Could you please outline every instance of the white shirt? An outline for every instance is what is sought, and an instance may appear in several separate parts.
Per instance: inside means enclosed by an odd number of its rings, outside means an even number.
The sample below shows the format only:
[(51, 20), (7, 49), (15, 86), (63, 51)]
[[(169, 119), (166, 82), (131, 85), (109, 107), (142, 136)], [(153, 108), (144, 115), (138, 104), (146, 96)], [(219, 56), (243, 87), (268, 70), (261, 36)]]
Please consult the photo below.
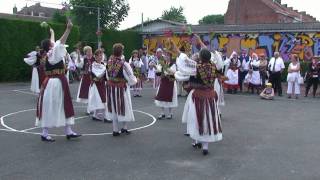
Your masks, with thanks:
[[(273, 70), (276, 72), (279, 72), (283, 69), (285, 69), (285, 67), (283, 59), (280, 57), (279, 56), (276, 60), (274, 57), (272, 58), (271, 59), (268, 66), (270, 71), (274, 71)], [(275, 69), (274, 67), (275, 64)]]

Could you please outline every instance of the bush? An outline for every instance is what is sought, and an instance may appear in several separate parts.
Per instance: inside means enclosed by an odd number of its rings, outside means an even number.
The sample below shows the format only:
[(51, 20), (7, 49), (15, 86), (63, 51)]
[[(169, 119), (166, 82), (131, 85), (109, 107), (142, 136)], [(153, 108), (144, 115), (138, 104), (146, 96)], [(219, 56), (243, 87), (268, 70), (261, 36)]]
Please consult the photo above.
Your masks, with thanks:
[[(26, 54), (35, 49), (35, 46), (40, 45), (41, 40), (49, 37), (49, 29), (40, 28), (40, 22), (35, 22), (19, 20), (0, 19), (0, 40), (0, 82), (21, 81), (26, 81), (30, 80), (31, 76), (31, 69), (23, 60)], [(74, 27), (68, 39), (67, 43), (71, 48), (78, 42), (79, 38), (79, 27)], [(59, 24), (49, 23), (51, 27), (55, 30), (56, 39), (60, 38), (65, 29), (65, 24)]]
[(138, 32), (128, 31), (105, 30), (104, 30), (103, 33), (102, 38), (102, 42), (106, 51), (106, 53), (109, 57), (112, 53), (112, 48), (113, 44), (117, 43), (121, 43), (125, 46), (124, 53), (124, 54), (127, 60), (128, 59), (131, 57), (131, 53), (134, 49), (138, 49), (141, 48), (142, 44), (142, 37)]

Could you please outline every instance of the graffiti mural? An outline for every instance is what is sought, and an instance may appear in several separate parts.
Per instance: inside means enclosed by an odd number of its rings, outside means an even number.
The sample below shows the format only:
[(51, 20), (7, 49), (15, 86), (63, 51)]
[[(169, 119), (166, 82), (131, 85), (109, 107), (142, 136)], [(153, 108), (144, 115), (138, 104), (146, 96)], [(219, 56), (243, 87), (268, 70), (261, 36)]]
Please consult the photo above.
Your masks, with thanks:
[[(320, 55), (320, 32), (317, 33), (272, 33), (250, 34), (220, 34), (216, 33), (204, 34), (200, 37), (210, 50), (224, 50), (228, 57), (234, 51), (239, 53), (243, 50), (246, 50), (251, 53), (265, 53), (268, 57), (272, 57), (272, 56), (277, 50), (281, 55), (285, 61), (289, 61), (289, 54), (297, 54), (301, 60), (309, 61), (314, 55)], [(155, 51), (158, 48), (165, 48), (170, 51), (172, 48), (170, 43), (168, 43), (168, 37), (162, 36), (144, 36), (144, 46), (147, 47), (150, 53)], [(198, 52), (200, 49), (199, 45), (196, 42), (195, 38), (185, 35), (174, 35), (170, 37), (179, 47), (184, 46), (186, 50), (192, 53)]]

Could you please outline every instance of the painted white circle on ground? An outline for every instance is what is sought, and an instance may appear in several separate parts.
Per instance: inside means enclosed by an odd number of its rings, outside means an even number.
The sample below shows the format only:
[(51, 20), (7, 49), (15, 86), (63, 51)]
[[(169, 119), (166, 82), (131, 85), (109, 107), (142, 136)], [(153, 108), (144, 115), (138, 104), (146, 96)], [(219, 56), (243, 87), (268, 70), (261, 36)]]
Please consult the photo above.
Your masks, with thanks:
[[(34, 129), (41, 128), (39, 127), (34, 127), (22, 130), (18, 130), (11, 127), (5, 124), (4, 118), (12, 116), (17, 114), (31, 111), (35, 111), (37, 109), (25, 109), (27, 110), (23, 110), (11, 113), (5, 115), (0, 117), (1, 125), (7, 129), (0, 129), (0, 131), (14, 132), (19, 133), (30, 134), (37, 135), (41, 135), (41, 133), (33, 132), (27, 132)], [(157, 120), (154, 116), (148, 113), (142, 111), (136, 110), (132, 110), (135, 112), (143, 114), (151, 118), (152, 120), (152, 122), (151, 123), (144, 126), (139, 127), (131, 129), (128, 130), (130, 131), (134, 131), (146, 128), (151, 126), (155, 124)], [(113, 133), (105, 132), (103, 133), (99, 133), (81, 134), (84, 136), (95, 136), (110, 135)], [(50, 134), (52, 136), (64, 136), (66, 135)], [(75, 118), (76, 119), (81, 119), (89, 116), (84, 116)], [(85, 106), (75, 106), (75, 108), (83, 108), (87, 106)]]

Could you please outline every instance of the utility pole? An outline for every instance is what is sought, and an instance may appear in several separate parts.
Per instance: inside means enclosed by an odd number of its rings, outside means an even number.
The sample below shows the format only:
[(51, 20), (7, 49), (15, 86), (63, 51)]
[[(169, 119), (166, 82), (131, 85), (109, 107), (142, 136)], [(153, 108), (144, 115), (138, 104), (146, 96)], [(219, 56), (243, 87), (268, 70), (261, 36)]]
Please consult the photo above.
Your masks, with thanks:
[(97, 17), (97, 29), (98, 35), (97, 33), (98, 39), (98, 49), (102, 48), (101, 47), (101, 34), (100, 19), (100, 7), (97, 8), (98, 13), (96, 14), (98, 14)]

